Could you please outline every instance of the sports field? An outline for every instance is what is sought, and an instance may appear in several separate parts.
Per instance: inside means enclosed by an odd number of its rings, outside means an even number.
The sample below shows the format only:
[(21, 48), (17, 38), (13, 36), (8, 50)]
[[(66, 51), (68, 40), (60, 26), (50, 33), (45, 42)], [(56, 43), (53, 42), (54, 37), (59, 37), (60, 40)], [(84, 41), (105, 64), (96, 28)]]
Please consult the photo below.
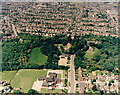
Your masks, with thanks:
[(12, 81), (12, 79), (16, 73), (18, 71), (6, 71), (2, 72), (2, 80), (5, 81), (10, 82), (11, 79)]
[(41, 88), (41, 91), (38, 93), (62, 93), (62, 90), (61, 89), (57, 89), (50, 91), (46, 88)]
[(47, 74), (47, 70), (43, 70), (29, 69), (22, 69), (18, 71), (14, 77), (11, 82), (11, 86), (13, 86), (15, 88), (21, 88), (21, 91), (25, 93), (27, 93), (29, 89), (31, 89), (34, 82), (35, 81), (36, 81), (39, 76), (46, 76)]

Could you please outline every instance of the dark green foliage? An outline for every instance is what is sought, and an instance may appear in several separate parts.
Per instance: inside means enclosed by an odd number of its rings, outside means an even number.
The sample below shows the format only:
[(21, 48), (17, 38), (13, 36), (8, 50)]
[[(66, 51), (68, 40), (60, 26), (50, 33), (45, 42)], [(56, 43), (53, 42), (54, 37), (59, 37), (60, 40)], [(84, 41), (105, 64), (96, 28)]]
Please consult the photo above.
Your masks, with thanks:
[(3, 53), (2, 59), (2, 63), (3, 61), (2, 66), (2, 70), (16, 70), (24, 66), (24, 63), (28, 62), (27, 61), (28, 55), (30, 52), (29, 48), (30, 50), (30, 48), (28, 44), (29, 43), (22, 43), (16, 42), (16, 39), (14, 39), (13, 42), (9, 41), (11, 42), (6, 42), (2, 44), (2, 55)]
[[(69, 51), (65, 51), (64, 53), (72, 54), (76, 54), (74, 62), (76, 68), (83, 67), (81, 68), (87, 69), (91, 71), (96, 70), (106, 70), (114, 72), (117, 74), (120, 71), (115, 70), (115, 68), (118, 68), (118, 53), (119, 55), (118, 48), (119, 48), (118, 46), (119, 38), (112, 37), (108, 36), (109, 37), (99, 36), (95, 36), (91, 34), (82, 36), (83, 37), (77, 36), (75, 36), (72, 40), (70, 36), (62, 35), (58, 35), (51, 37), (44, 37), (36, 35), (23, 34), (19, 34), (19, 37), (24, 40), (21, 43), (18, 38), (5, 41), (3, 41), (2, 46), (2, 69), (3, 70), (9, 71), (10, 70), (17, 70), (23, 68), (23, 69), (28, 68), (34, 68), (41, 69), (45, 68), (52, 69), (68, 69), (68, 67), (60, 66), (58, 66), (58, 63), (60, 52), (56, 46), (53, 45), (56, 44), (62, 44), (65, 46), (69, 42), (71, 43), (72, 47), (69, 48)], [(44, 65), (28, 64), (28, 60), (29, 58), (28, 56), (31, 52), (33, 48), (40, 47), (42, 54), (48, 56), (48, 59), (46, 64)], [(94, 58), (93, 58), (90, 60), (89, 60), (84, 56), (87, 50), (89, 49), (89, 45), (94, 48), (100, 49), (99, 50), (99, 52), (94, 54)], [(102, 43), (100, 44), (91, 43), (87, 44), (87, 41), (91, 41), (91, 40), (95, 41), (99, 41)], [(64, 51), (64, 49), (65, 48), (61, 47), (62, 51)], [(89, 68), (86, 67), (89, 66)]]
[(83, 68), (84, 67), (86, 67), (86, 65), (90, 67), (88, 68), (87, 69), (91, 71), (96, 70), (104, 70), (111, 71), (116, 74), (118, 73), (118, 71), (114, 69), (118, 68), (118, 60), (119, 62), (118, 57), (119, 52), (118, 54), (119, 47), (118, 46), (119, 38), (112, 37), (108, 36), (109, 37), (101, 36), (95, 36), (91, 34), (88, 35), (86, 35), (81, 38), (83, 38), (87, 40), (94, 41), (98, 41), (102, 43), (100, 44), (101, 43), (94, 44), (96, 43), (89, 43), (89, 44), (91, 47), (99, 49), (99, 52), (97, 52), (94, 54), (94, 58), (90, 60), (86, 59), (84, 62)]
[(80, 87), (78, 86), (80, 85), (76, 84), (76, 88)]
[(109, 83), (114, 83), (114, 82), (113, 78)]
[(92, 88), (93, 91), (97, 91), (97, 88), (95, 84)]
[(65, 84), (64, 82), (65, 86), (66, 87), (67, 87), (67, 83), (68, 81), (69, 80), (65, 79)]
[(15, 90), (14, 89), (13, 94), (22, 94), (24, 93), (19, 90)]
[(96, 82), (96, 79), (94, 79), (91, 81)]
[(28, 94), (37, 94), (39, 93), (35, 90), (31, 89), (28, 91)]

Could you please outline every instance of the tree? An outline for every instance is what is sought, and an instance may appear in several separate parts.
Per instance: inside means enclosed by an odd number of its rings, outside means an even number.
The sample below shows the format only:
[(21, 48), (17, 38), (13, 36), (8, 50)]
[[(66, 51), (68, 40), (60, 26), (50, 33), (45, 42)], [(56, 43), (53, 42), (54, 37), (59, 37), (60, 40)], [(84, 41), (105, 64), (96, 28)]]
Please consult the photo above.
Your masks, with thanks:
[(12, 90), (14, 88), (11, 86), (8, 87)]
[(19, 90), (15, 90), (14, 89), (13, 94), (22, 94), (24, 93)]
[(28, 94), (37, 94), (39, 93), (35, 90), (31, 89), (28, 91)]
[(114, 65), (109, 63), (107, 64), (106, 64), (105, 68), (109, 71), (115, 70), (114, 69)]
[(111, 83), (114, 83), (114, 80), (112, 78)]
[(110, 86), (112, 85), (110, 81), (109, 81), (108, 85), (109, 87), (109, 92), (110, 90)]
[(93, 82), (96, 82), (96, 79), (93, 79)]
[(69, 54), (74, 54), (74, 49), (75, 48), (71, 47), (69, 49)]
[(98, 52), (94, 54), (94, 59), (96, 62), (100, 62), (99, 61), (101, 57), (99, 52)]
[(76, 88), (80, 87), (78, 86), (80, 85), (76, 84)]
[(70, 56), (68, 56), (68, 60), (70, 60)]
[(92, 88), (93, 91), (97, 91), (97, 88), (95, 84)]
[(60, 47), (62, 51), (63, 54), (64, 52), (64, 50), (63, 46), (60, 46)]

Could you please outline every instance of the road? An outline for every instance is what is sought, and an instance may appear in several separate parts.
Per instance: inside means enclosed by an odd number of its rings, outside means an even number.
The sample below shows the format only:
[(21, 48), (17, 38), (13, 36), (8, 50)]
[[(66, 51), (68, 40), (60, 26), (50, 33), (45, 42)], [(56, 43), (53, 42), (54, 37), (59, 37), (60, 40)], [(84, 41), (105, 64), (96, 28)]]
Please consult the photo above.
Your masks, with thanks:
[(76, 89), (76, 85), (75, 74), (74, 61), (74, 59), (75, 55), (71, 55), (70, 64), (70, 71), (69, 69), (70, 73), (69, 71), (69, 77), (68, 78), (70, 79), (68, 79), (70, 83), (70, 86), (68, 83), (69, 87), (69, 93), (75, 93)]
[[(19, 38), (16, 31), (15, 27), (12, 23), (12, 28), (14, 32), (15, 36)], [(20, 37), (20, 41), (22, 42), (23, 41)]]
[(14, 32), (15, 36), (18, 36), (14, 25), (12, 23), (12, 28)]

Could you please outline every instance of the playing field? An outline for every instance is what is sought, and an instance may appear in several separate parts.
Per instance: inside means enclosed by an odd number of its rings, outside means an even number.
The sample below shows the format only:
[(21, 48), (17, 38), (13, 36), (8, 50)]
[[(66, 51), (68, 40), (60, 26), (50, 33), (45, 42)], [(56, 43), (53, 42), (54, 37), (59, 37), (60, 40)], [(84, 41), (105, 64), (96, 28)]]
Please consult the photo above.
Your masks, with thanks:
[(62, 93), (62, 90), (61, 89), (57, 89), (50, 91), (46, 88), (41, 88), (41, 91), (38, 93)]
[(47, 74), (47, 70), (42, 70), (28, 69), (22, 69), (18, 71), (14, 77), (11, 82), (11, 85), (15, 88), (21, 88), (21, 91), (25, 93), (27, 93), (29, 89), (31, 89), (34, 82), (35, 81), (36, 81), (39, 76), (46, 76)]
[(3, 71), (2, 74), (2, 80), (4, 81), (8, 81), (9, 83), (12, 78), (13, 78), (17, 71)]
[(36, 64), (43, 65), (47, 62), (47, 59), (48, 57), (42, 54), (40, 50), (40, 48), (34, 48), (29, 56), (29, 58), (28, 62), (32, 64)]

